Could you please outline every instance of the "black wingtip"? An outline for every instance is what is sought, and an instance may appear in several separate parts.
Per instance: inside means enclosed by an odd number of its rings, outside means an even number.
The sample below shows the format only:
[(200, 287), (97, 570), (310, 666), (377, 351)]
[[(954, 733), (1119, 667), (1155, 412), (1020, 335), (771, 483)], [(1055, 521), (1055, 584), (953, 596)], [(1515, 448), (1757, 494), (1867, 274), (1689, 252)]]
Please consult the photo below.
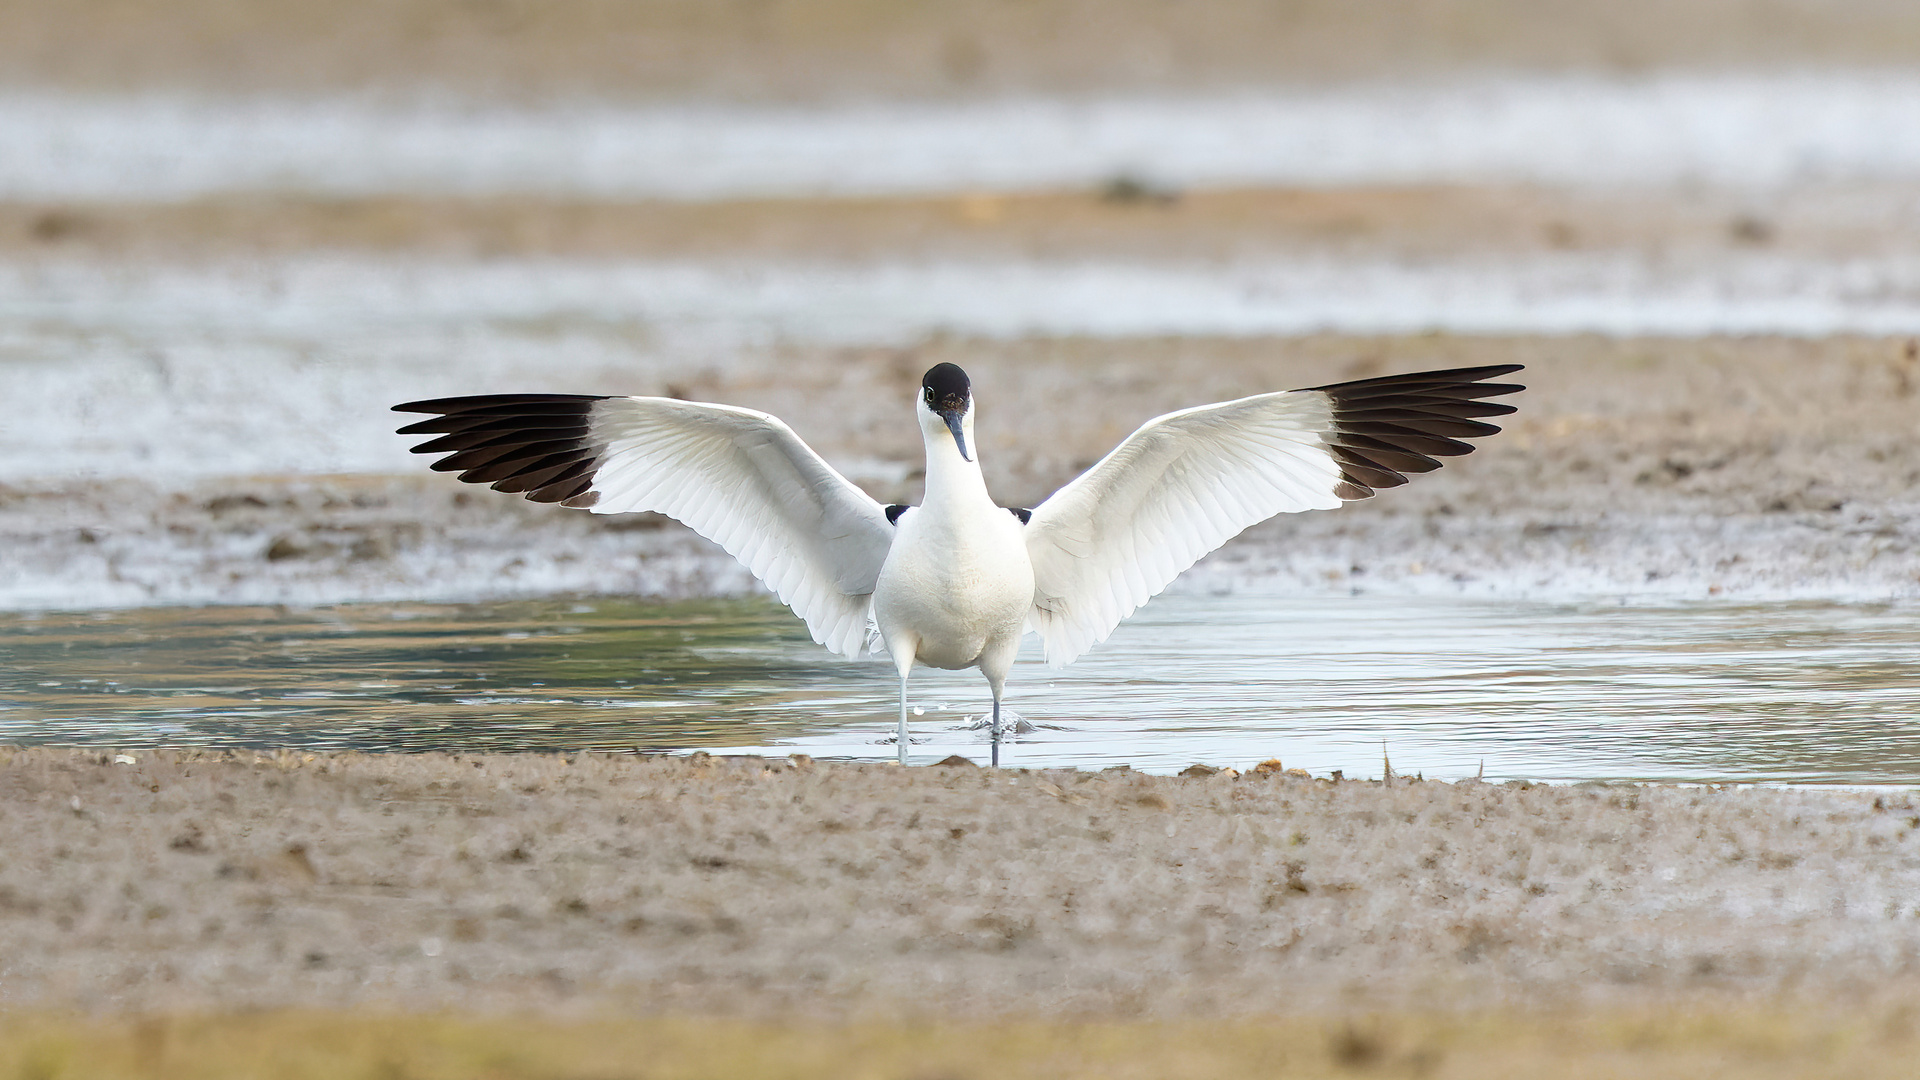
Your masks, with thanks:
[(1485, 381), (1525, 369), (1523, 364), (1502, 364), (1406, 373), (1373, 377), (1307, 388), (1331, 393), (1336, 392), (1350, 398), (1380, 393), (1396, 393), (1423, 387), (1439, 394), (1470, 387), (1478, 392), (1474, 397), (1493, 396), (1525, 390), (1525, 386), (1505, 384), (1490, 384)]
[(606, 446), (594, 442), (591, 433), (591, 408), (605, 396), (583, 395), (528, 394), (524, 395), (487, 395), (421, 400), (392, 406), (394, 412), (432, 414), (429, 418), (398, 428), (401, 435), (435, 434), (441, 437), (411, 448), (415, 453), (446, 454), (429, 467), (436, 471), (457, 472), (463, 482), (488, 485), (498, 491), (521, 494), (535, 502), (552, 502), (575, 507), (591, 507), (598, 497), (592, 486)]
[(1485, 381), (1524, 369), (1521, 364), (1501, 364), (1390, 375), (1308, 388), (1327, 395), (1333, 408), (1328, 447), (1343, 472), (1334, 494), (1347, 501), (1370, 497), (1378, 489), (1405, 484), (1409, 473), (1429, 472), (1442, 466), (1438, 458), (1469, 454), (1475, 448), (1464, 439), (1484, 438), (1502, 430), (1480, 418), (1514, 413), (1514, 405), (1483, 400), (1524, 391), (1523, 385)]

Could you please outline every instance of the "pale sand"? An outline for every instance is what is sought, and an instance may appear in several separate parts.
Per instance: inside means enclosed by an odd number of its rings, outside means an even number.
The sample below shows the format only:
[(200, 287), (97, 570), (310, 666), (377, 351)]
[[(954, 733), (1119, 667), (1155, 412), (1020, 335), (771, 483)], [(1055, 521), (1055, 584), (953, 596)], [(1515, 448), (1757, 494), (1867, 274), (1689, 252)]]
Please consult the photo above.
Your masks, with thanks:
[(314, 251), (457, 259), (736, 260), (837, 264), (895, 260), (1137, 261), (1158, 264), (1286, 258), (1398, 261), (1528, 260), (1545, 254), (1602, 253), (1692, 261), (1704, 264), (1763, 253), (1786, 262), (1897, 257), (1920, 244), (1920, 204), (1908, 183), (1863, 181), (1745, 189), (1631, 187), (1566, 190), (1524, 185), (1409, 184), (1342, 188), (1260, 188), (1179, 192), (1146, 186), (1009, 194), (959, 192), (948, 196), (714, 200), (689, 202), (543, 197), (305, 197), (267, 193), (222, 195), (176, 202), (81, 203), (0, 202), (0, 254), (29, 263), (35, 259), (198, 263), (286, 259)]
[(1317, 0), (1131, 0), (1094, 7), (1075, 0), (938, 0), (878, 5), (851, 0), (787, 0), (719, 5), (694, 0), (283, 0), (12, 0), (0, 6), (0, 69), (10, 81), (93, 90), (159, 86), (219, 92), (305, 93), (340, 88), (460, 96), (660, 96), (774, 100), (1129, 90), (1147, 93), (1263, 84), (1444, 77), (1530, 69), (1636, 72), (1662, 68), (1896, 66), (1920, 58), (1920, 13), (1903, 0), (1833, 0), (1785, 5), (1769, 0), (1411, 0), (1361, 6)]
[(682, 1013), (1166, 1018), (1292, 1012), (1624, 1005), (1794, 996), (1831, 1002), (1920, 987), (1920, 806), (1913, 793), (1338, 782), (1259, 774), (1200, 777), (831, 765), (754, 759), (419, 755), (233, 755), (40, 749), (0, 752), (0, 809), (8, 835), (0, 872), (0, 991), (6, 1006), (128, 1011), (399, 1004), (412, 1009), (599, 1006)]

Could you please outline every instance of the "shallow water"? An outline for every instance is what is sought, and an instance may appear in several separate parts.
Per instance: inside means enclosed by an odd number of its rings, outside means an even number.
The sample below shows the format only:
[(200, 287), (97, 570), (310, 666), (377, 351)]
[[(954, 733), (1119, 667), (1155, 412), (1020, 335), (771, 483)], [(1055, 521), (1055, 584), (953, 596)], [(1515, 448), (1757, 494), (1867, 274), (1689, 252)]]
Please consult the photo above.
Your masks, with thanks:
[[(1246, 767), (1270, 757), (1316, 772), (1378, 777), (1385, 747), (1397, 772), (1434, 778), (1645, 779), (1920, 784), (1920, 608), (1820, 604), (1621, 607), (1373, 597), (1297, 599), (1179, 596), (1158, 599), (1084, 659), (1058, 673), (1033, 660), (1015, 669), (1009, 705), (1031, 726), (1003, 749), (1008, 765), (1178, 769), (1195, 762)], [(768, 601), (720, 601), (663, 605), (592, 599), (465, 605), (381, 604), (308, 609), (212, 608), (0, 615), (0, 742), (387, 750), (692, 750), (890, 760), (895, 683), (885, 662), (840, 663), (809, 641), (798, 621)], [(986, 734), (970, 726), (988, 700), (978, 673), (919, 671), (912, 682), (914, 762), (926, 763), (957, 753), (984, 760)]]

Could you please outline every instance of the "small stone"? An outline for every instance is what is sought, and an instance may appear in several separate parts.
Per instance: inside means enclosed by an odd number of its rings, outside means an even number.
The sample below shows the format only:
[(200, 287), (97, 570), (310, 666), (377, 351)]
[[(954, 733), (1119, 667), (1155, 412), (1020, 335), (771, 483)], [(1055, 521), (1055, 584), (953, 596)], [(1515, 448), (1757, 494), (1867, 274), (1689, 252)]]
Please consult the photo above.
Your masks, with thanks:
[(978, 768), (977, 763), (963, 756), (955, 754), (935, 763), (933, 767), (969, 767)]
[(1110, 178), (1100, 186), (1098, 193), (1100, 199), (1108, 203), (1128, 205), (1172, 205), (1179, 200), (1179, 191), (1153, 182), (1143, 177), (1127, 173), (1121, 173)]
[(319, 882), (319, 874), (305, 844), (297, 842), (287, 846), (271, 867), (272, 871), (282, 877), (308, 884), (313, 884)]
[(258, 496), (249, 493), (220, 495), (209, 500), (202, 505), (205, 511), (216, 516), (243, 509), (266, 509), (269, 504)]
[(1189, 778), (1204, 778), (1213, 776), (1221, 770), (1204, 764), (1196, 763), (1179, 773), (1178, 776)]
[(55, 209), (37, 215), (30, 224), (29, 232), (33, 240), (44, 243), (52, 243), (67, 240), (84, 233), (89, 227), (88, 219), (81, 215), (70, 211)]
[(1727, 230), (1731, 238), (1738, 243), (1753, 245), (1766, 245), (1774, 239), (1776, 232), (1774, 225), (1766, 219), (1755, 214), (1744, 213), (1735, 216), (1728, 222)]

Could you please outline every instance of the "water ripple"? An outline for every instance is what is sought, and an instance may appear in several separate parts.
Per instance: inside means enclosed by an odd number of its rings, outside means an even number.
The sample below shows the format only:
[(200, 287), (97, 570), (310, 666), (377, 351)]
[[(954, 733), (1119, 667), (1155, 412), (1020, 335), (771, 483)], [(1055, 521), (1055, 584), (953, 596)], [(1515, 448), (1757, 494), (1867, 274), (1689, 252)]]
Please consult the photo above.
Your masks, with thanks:
[[(1920, 783), (1920, 608), (1822, 604), (1651, 606), (1550, 605), (1356, 596), (1351, 598), (1164, 597), (1074, 666), (1056, 673), (1029, 658), (1014, 675), (1010, 706), (1031, 725), (1005, 751), (1012, 765), (1177, 769), (1194, 762), (1244, 767), (1271, 757), (1319, 773), (1379, 776), (1384, 750), (1398, 772), (1435, 778), (1656, 779), (1725, 782)], [(134, 746), (283, 746), (384, 751), (581, 749), (786, 754), (889, 760), (895, 681), (884, 663), (843, 663), (826, 656), (784, 610), (759, 600), (666, 604), (565, 600), (474, 605), (350, 605), (323, 609), (209, 608), (0, 615), (0, 741)], [(984, 755), (985, 688), (975, 673), (919, 672), (913, 683), (915, 760)]]

